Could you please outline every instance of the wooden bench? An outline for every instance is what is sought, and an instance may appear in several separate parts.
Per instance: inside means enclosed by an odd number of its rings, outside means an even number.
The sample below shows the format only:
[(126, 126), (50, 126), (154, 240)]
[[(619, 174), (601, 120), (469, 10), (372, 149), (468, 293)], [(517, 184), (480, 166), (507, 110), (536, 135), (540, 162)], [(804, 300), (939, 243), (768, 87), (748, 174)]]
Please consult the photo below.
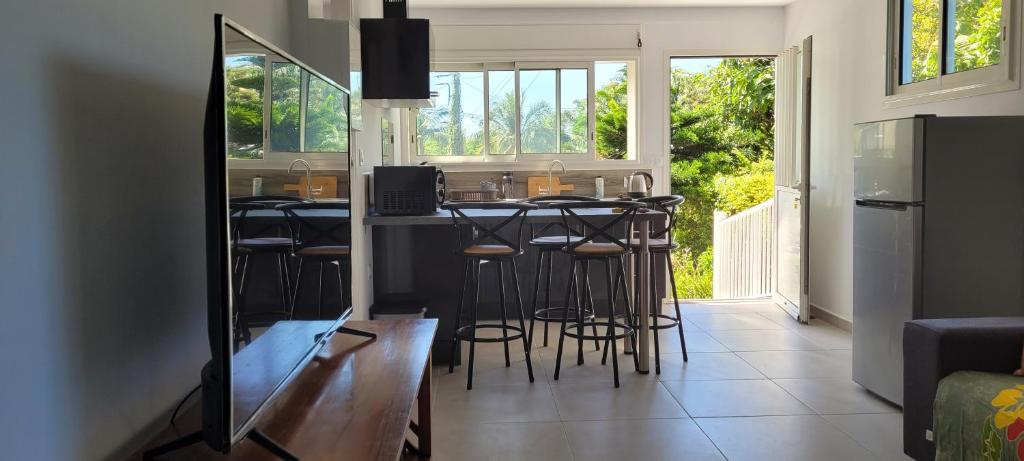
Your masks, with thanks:
[[(430, 349), (437, 329), (437, 320), (417, 320), (350, 321), (346, 327), (377, 333), (378, 337), (374, 340), (338, 333), (297, 376), (256, 423), (257, 428), (303, 461), (329, 459), (394, 461), (402, 458), (410, 427), (414, 429), (420, 458), (429, 458), (431, 433), (430, 405), (431, 371)], [(164, 456), (160, 460), (278, 460), (275, 456), (247, 439), (234, 446), (229, 455), (220, 454), (204, 444), (198, 444)], [(168, 429), (148, 445), (155, 446), (174, 438), (175, 434)], [(184, 421), (178, 423), (183, 432), (196, 428), (184, 426)], [(197, 420), (197, 407), (190, 414), (192, 420)], [(418, 412), (416, 422), (412, 422), (414, 407)]]

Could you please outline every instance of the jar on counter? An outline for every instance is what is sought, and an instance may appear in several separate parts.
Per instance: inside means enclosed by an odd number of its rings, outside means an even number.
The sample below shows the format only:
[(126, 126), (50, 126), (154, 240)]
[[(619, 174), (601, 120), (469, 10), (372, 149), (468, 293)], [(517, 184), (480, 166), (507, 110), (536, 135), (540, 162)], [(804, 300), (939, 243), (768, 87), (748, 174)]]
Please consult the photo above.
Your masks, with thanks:
[(601, 175), (595, 178), (595, 198), (600, 199), (604, 199), (605, 188), (604, 179)]

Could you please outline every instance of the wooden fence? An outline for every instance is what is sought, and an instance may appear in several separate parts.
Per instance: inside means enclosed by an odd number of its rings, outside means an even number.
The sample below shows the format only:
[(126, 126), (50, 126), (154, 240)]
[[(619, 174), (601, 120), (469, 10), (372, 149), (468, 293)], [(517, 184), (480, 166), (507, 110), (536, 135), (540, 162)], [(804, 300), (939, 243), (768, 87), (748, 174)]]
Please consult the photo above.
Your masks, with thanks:
[(713, 241), (713, 298), (718, 299), (739, 299), (770, 296), (773, 290), (775, 263), (775, 207), (772, 199), (730, 217), (721, 211), (715, 211), (714, 218)]

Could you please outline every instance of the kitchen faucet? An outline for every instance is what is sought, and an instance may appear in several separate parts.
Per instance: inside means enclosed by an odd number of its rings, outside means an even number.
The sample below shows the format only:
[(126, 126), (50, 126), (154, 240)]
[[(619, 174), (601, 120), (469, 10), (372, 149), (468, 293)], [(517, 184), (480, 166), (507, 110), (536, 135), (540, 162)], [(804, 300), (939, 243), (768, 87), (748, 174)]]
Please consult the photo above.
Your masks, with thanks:
[(566, 173), (566, 170), (563, 162), (556, 159), (551, 162), (548, 169), (548, 191), (547, 195), (556, 195), (552, 188), (553, 179), (552, 177), (553, 171), (556, 165), (560, 166), (562, 175)]
[(311, 173), (311, 166), (306, 160), (299, 158), (291, 162), (288, 168), (288, 174), (294, 174), (294, 167), (297, 163), (302, 165), (304, 168), (307, 181), (306, 185), (307, 199), (313, 200), (312, 188)]

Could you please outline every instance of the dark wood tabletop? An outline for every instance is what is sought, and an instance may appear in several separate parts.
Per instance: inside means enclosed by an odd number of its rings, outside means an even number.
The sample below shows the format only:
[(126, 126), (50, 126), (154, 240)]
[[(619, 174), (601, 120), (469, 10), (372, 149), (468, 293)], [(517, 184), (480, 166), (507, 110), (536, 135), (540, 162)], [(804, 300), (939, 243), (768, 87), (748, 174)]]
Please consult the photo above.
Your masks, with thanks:
[[(377, 333), (375, 340), (337, 333), (312, 361), (297, 376), (253, 426), (304, 461), (329, 459), (394, 461), (401, 457), (414, 407), (420, 399), (418, 424), (429, 449), (429, 423), (430, 349), (437, 327), (436, 319), (408, 320), (349, 321), (346, 327)], [(278, 460), (275, 456), (247, 439), (234, 446), (229, 455), (221, 455), (203, 444), (194, 445), (161, 457), (162, 460)], [(151, 447), (171, 439), (175, 435), (169, 430), (153, 440)], [(185, 421), (178, 424), (183, 432), (197, 429), (185, 426)]]

